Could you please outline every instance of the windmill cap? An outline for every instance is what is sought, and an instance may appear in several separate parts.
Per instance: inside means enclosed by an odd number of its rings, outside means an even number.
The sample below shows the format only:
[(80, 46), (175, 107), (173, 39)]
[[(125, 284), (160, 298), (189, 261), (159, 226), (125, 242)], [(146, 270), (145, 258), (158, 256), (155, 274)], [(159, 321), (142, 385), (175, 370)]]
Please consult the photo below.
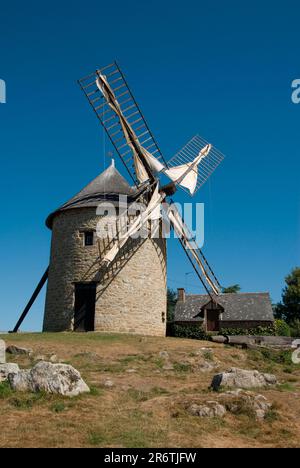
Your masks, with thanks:
[(107, 200), (112, 201), (118, 201), (119, 195), (125, 195), (128, 197), (128, 201), (134, 201), (134, 200), (138, 193), (137, 189), (129, 185), (127, 181), (119, 172), (116, 168), (113, 161), (112, 164), (103, 172), (94, 179), (73, 197), (56, 210), (49, 215), (46, 220), (46, 226), (51, 229), (54, 217), (59, 213), (66, 210), (78, 208), (97, 207), (101, 201)]

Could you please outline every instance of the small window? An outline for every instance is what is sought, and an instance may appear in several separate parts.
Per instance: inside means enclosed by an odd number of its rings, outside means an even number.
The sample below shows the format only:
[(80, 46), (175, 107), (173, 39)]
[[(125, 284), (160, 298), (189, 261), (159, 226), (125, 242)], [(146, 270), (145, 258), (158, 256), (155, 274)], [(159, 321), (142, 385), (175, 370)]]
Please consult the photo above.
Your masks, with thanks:
[(94, 232), (92, 231), (85, 231), (84, 234), (84, 245), (87, 246), (92, 246), (94, 243)]

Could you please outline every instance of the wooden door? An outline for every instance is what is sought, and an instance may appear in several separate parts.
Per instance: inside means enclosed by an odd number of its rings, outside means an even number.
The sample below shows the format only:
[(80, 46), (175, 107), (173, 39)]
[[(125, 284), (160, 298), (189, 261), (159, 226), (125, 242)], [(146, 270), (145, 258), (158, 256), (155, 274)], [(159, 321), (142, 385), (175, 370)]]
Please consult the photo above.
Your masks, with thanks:
[(219, 331), (219, 312), (218, 310), (208, 309), (206, 311), (206, 315), (207, 331)]
[(75, 296), (74, 319), (74, 331), (94, 331), (95, 311), (96, 289), (96, 283), (79, 283), (75, 285)]

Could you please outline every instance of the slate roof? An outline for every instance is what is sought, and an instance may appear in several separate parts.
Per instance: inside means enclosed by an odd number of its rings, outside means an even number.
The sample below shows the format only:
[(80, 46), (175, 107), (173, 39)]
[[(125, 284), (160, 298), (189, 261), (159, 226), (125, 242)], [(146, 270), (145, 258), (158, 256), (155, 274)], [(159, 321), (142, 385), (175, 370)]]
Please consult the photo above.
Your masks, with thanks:
[[(222, 320), (227, 321), (241, 321), (245, 320), (250, 321), (273, 321), (274, 317), (271, 303), (269, 293), (230, 293), (226, 294), (221, 294), (218, 298), (217, 302), (224, 308), (224, 312), (222, 316)], [(175, 321), (202, 321), (204, 318), (196, 317), (195, 316), (200, 313), (202, 307), (210, 301), (210, 297), (207, 295), (186, 295), (185, 303), (178, 301), (175, 308)]]
[(129, 185), (127, 181), (118, 171), (112, 163), (108, 168), (94, 179), (73, 197), (56, 210), (49, 215), (46, 220), (46, 224), (50, 229), (52, 226), (53, 219), (57, 213), (68, 209), (90, 207), (96, 207), (100, 202), (104, 200), (117, 201), (120, 194), (128, 196), (128, 201), (133, 201), (138, 193), (137, 189)]

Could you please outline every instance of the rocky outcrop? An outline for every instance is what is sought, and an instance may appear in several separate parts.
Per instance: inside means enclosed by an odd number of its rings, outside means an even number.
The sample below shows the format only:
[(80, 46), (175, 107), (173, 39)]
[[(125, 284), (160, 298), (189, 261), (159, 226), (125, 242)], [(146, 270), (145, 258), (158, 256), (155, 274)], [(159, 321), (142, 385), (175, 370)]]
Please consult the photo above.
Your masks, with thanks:
[(20, 347), (15, 345), (11, 345), (6, 348), (6, 352), (13, 355), (31, 355), (33, 351), (32, 350), (32, 349)]
[(85, 392), (90, 392), (89, 388), (82, 379), (80, 374), (76, 369), (69, 365), (63, 364), (53, 364), (49, 362), (40, 361), (30, 370), (22, 370), (17, 373), (7, 375), (12, 388), (17, 391), (27, 391), (34, 392), (43, 391), (50, 393), (59, 394), (72, 397)]
[(256, 370), (247, 370), (236, 368), (232, 368), (227, 371), (214, 376), (211, 385), (211, 386), (216, 392), (220, 387), (245, 388), (258, 388), (277, 384), (277, 380), (275, 376), (271, 374), (260, 373)]
[(255, 416), (255, 418), (259, 420), (263, 420), (266, 416), (272, 406), (265, 396), (248, 391), (245, 391), (241, 389), (236, 390), (227, 392), (221, 395), (220, 402), (225, 406), (227, 410), (234, 414), (246, 414)]
[(208, 401), (204, 403), (206, 404), (195, 404), (195, 403), (190, 406), (189, 405), (188, 411), (189, 413), (195, 416), (213, 418), (217, 417), (221, 418), (225, 416), (226, 412), (226, 409), (224, 405), (222, 405), (216, 401)]
[(17, 374), (20, 370), (18, 365), (13, 363), (5, 363), (1, 364), (0, 365), (0, 382), (4, 381), (8, 379), (9, 374)]

